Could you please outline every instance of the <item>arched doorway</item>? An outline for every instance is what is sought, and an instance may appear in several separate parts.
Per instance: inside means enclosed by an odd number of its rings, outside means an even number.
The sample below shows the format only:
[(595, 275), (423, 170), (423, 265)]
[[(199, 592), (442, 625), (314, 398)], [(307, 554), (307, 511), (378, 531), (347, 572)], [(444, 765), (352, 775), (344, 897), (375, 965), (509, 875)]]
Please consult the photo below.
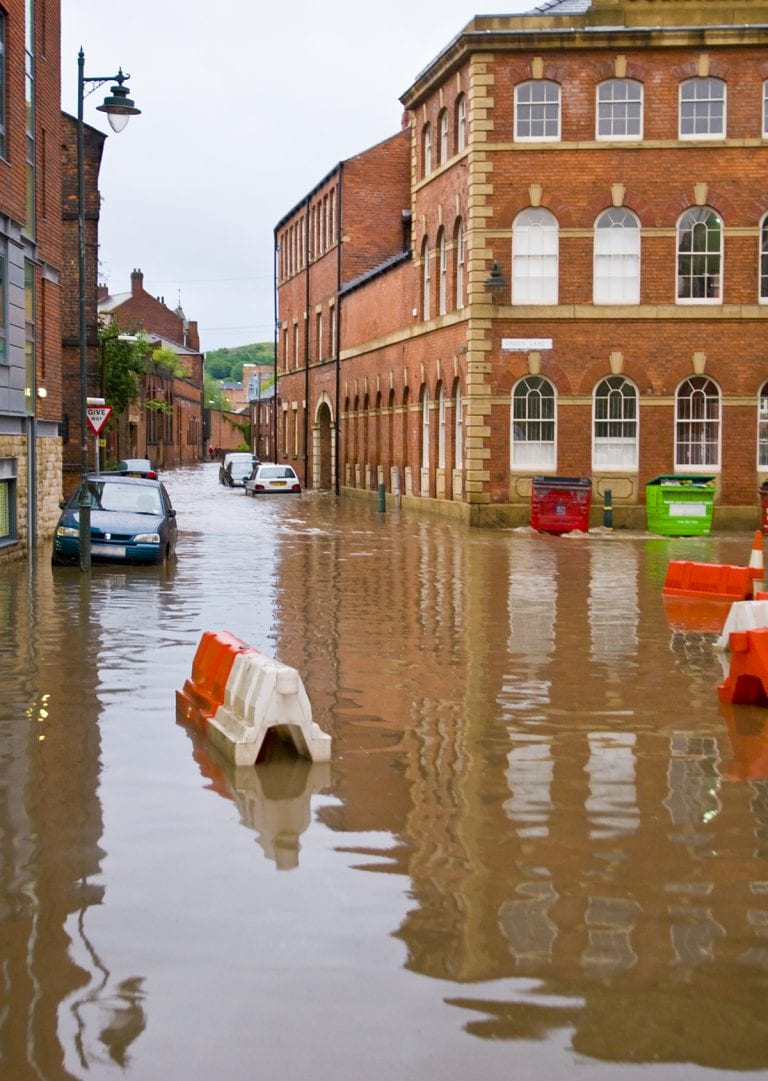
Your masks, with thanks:
[(315, 487), (322, 489), (331, 489), (333, 485), (333, 424), (330, 406), (327, 400), (322, 400), (318, 405), (315, 420), (315, 466), (314, 471)]

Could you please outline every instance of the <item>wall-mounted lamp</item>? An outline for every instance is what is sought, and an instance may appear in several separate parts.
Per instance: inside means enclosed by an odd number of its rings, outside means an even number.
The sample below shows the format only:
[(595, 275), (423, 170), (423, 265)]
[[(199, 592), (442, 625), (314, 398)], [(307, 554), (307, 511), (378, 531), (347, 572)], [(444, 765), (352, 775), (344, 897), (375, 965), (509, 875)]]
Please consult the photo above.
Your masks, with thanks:
[(43, 399), (47, 397), (47, 389), (43, 386), (39, 386), (37, 389), (37, 394), (39, 398)]
[(507, 287), (507, 282), (503, 275), (500, 264), (495, 260), (491, 266), (489, 276), (485, 282), (485, 286), (491, 293), (494, 300), (498, 299), (502, 291)]

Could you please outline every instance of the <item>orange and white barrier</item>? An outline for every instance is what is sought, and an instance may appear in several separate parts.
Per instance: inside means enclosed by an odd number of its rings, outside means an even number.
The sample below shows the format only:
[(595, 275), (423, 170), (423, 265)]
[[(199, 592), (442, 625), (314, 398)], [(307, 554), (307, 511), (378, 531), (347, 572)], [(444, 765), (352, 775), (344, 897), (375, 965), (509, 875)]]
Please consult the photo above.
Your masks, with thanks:
[(291, 744), (299, 755), (315, 762), (329, 762), (331, 754), (331, 737), (324, 733), (312, 719), (311, 706), (297, 670), (257, 652), (239, 654), (235, 659), (226, 689), (225, 700), (208, 723), (208, 737), (213, 746), (217, 747), (227, 759), (237, 765), (253, 765), (257, 760), (269, 731)]
[(755, 630), (738, 631), (731, 633), (729, 642), (731, 655), (729, 672), (725, 682), (718, 686), (718, 695), (721, 701), (735, 704), (768, 705), (768, 627)]
[(753, 544), (750, 556), (749, 566), (753, 574), (753, 596), (755, 596), (765, 588), (765, 580), (763, 550), (763, 536), (761, 530), (756, 530), (754, 536)]
[(184, 690), (177, 693), (177, 714), (201, 728), (210, 742), (234, 765), (255, 765), (269, 735), (279, 737), (291, 745), (298, 754), (315, 762), (328, 762), (331, 756), (331, 738), (313, 721), (310, 704), (298, 671), (263, 654), (227, 632), (204, 632), (193, 662), (192, 679), (186, 681)]
[(204, 733), (209, 719), (224, 702), (227, 684), (235, 657), (243, 652), (255, 652), (252, 647), (227, 631), (205, 631), (202, 636), (193, 660), (191, 678), (185, 682), (183, 690), (176, 692), (177, 715), (187, 722), (191, 722)]
[(740, 601), (731, 604), (722, 632), (714, 644), (714, 649), (725, 650), (729, 649), (730, 635), (735, 632), (750, 630), (755, 630), (768, 627), (768, 599), (758, 599), (754, 600)]
[(668, 567), (662, 592), (664, 596), (705, 597), (711, 600), (744, 600), (752, 597), (754, 572), (752, 567), (712, 564), (684, 561), (670, 561)]

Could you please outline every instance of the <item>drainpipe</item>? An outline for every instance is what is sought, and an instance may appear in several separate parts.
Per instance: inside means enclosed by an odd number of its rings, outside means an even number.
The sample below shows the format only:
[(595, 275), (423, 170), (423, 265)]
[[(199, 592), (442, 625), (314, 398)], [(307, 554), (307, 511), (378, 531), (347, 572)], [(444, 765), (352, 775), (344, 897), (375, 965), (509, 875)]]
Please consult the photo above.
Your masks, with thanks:
[(274, 337), (273, 380), (273, 406), (272, 410), (273, 416), (272, 460), (278, 461), (278, 415), (277, 411), (278, 401), (278, 331), (279, 327), (278, 320), (278, 264), (279, 244), (276, 228), (274, 232), (273, 257), (273, 295)]
[(303, 427), (304, 455), (304, 487), (308, 488), (309, 434), (310, 380), (310, 337), (312, 321), (310, 310), (310, 210), (311, 196), (307, 196), (305, 204), (305, 338), (305, 403)]
[(337, 227), (337, 268), (336, 301), (334, 316), (336, 328), (335, 335), (335, 403), (334, 418), (335, 440), (334, 483), (336, 496), (340, 495), (340, 462), (341, 456), (340, 427), (340, 385), (341, 381), (340, 360), (341, 345), (340, 341), (341, 325), (342, 242), (343, 233), (342, 222), (343, 194), (343, 176), (344, 164), (342, 160), (338, 168)]

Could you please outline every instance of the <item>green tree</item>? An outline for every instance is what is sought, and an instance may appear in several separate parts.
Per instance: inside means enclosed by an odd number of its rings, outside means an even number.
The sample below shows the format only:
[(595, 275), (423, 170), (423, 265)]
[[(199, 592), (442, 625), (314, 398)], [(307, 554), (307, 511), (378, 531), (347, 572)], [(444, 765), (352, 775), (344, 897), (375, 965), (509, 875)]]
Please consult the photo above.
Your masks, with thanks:
[(149, 344), (145, 338), (137, 336), (135, 341), (121, 340), (119, 336), (107, 328), (101, 327), (99, 333), (100, 351), (102, 367), (101, 376), (101, 384), (105, 400), (111, 406), (116, 417), (124, 413), (130, 404), (139, 398), (141, 390), (141, 378), (148, 368)]

